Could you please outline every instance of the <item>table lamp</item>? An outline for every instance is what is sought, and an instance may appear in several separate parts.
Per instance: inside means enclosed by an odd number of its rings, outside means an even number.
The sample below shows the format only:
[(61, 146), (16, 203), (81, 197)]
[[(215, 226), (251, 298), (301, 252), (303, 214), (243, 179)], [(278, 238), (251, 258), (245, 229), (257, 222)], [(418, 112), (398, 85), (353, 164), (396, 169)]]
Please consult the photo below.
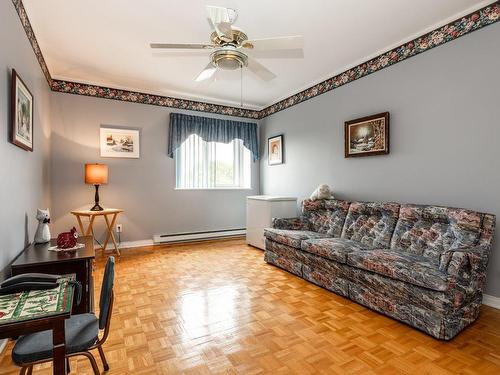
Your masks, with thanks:
[(103, 209), (99, 204), (99, 186), (103, 184), (108, 184), (108, 166), (104, 164), (99, 164), (85, 164), (85, 184), (91, 184), (95, 186), (95, 205), (91, 209), (91, 211), (102, 211)]

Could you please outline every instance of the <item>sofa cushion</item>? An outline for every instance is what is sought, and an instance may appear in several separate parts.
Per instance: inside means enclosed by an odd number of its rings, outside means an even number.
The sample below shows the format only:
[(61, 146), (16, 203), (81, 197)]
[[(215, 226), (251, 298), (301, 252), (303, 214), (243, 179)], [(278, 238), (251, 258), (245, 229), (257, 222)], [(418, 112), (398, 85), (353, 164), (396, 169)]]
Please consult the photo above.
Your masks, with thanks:
[(365, 247), (374, 248), (389, 248), (392, 235), (398, 219), (400, 205), (396, 203), (358, 202), (351, 202), (349, 209), (344, 225), (341, 238), (347, 239), (359, 242)]
[(323, 238), (321, 239), (311, 239), (302, 241), (301, 248), (306, 252), (320, 256), (320, 257), (336, 261), (342, 263), (346, 263), (346, 254), (354, 250), (363, 250), (363, 246), (357, 242), (345, 239), (337, 238)]
[(300, 249), (301, 247), (301, 242), (308, 239), (317, 238), (327, 237), (327, 235), (325, 234), (309, 231), (295, 230), (285, 230), (270, 228), (265, 228), (264, 233), (265, 237), (276, 242)]
[(391, 248), (400, 251), (424, 257), (433, 262), (438, 263), (441, 255), (447, 250), (466, 247), (472, 247), (478, 243), (481, 233), (484, 214), (463, 209), (405, 204), (401, 206), (399, 217), (391, 243)]
[(330, 199), (314, 200), (305, 199), (303, 203), (303, 216), (308, 222), (310, 230), (317, 232), (326, 234), (330, 237), (340, 237), (346, 216), (349, 208), (350, 202), (341, 200)]
[(356, 250), (347, 254), (347, 264), (356, 268), (363, 269), (398, 280), (438, 291), (444, 291), (449, 289), (448, 277), (446, 273), (439, 270), (438, 266), (423, 257), (394, 251), (385, 249), (375, 249), (373, 250)]

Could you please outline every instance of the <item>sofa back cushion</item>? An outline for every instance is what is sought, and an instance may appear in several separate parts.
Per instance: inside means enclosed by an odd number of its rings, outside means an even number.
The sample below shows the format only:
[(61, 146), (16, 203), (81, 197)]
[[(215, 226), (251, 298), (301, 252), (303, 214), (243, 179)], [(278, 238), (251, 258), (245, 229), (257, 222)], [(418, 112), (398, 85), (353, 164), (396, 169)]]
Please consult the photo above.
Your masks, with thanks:
[[(426, 257), (435, 262), (439, 262), (440, 256), (444, 251), (465, 247), (472, 247), (479, 244), (480, 238), (488, 245), (492, 238), (483, 232), (483, 222), (485, 218), (485, 214), (464, 209), (422, 205), (402, 204), (399, 219), (391, 243), (391, 248), (396, 251), (401, 251)], [(492, 215), (486, 215), (487, 219)]]
[(349, 208), (350, 202), (341, 200), (330, 199), (314, 200), (307, 199), (303, 201), (303, 215), (309, 224), (309, 230), (325, 234), (332, 237), (340, 237), (346, 216)]
[(398, 218), (400, 205), (396, 203), (360, 202), (352, 202), (349, 209), (343, 228), (341, 237), (347, 239), (359, 242), (365, 246), (371, 248), (387, 249), (390, 245), (391, 240)]

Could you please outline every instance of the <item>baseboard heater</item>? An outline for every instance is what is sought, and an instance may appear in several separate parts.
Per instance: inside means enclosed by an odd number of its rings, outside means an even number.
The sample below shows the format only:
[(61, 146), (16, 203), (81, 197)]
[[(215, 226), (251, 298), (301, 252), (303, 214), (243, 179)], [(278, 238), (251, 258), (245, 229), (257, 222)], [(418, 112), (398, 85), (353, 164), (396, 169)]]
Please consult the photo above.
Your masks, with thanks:
[(194, 241), (198, 241), (242, 236), (246, 234), (246, 228), (240, 228), (238, 229), (216, 230), (212, 231), (194, 232), (167, 234), (153, 235), (153, 241), (155, 244), (168, 243), (173, 243)]

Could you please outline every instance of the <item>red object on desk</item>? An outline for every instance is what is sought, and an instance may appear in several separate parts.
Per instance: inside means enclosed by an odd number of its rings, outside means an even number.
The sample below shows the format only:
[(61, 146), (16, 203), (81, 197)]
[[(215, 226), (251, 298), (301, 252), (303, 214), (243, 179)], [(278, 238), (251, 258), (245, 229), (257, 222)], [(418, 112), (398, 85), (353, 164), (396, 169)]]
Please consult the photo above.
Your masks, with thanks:
[(74, 226), (69, 232), (64, 232), (58, 235), (57, 240), (57, 244), (58, 248), (65, 249), (76, 247), (78, 235)]

